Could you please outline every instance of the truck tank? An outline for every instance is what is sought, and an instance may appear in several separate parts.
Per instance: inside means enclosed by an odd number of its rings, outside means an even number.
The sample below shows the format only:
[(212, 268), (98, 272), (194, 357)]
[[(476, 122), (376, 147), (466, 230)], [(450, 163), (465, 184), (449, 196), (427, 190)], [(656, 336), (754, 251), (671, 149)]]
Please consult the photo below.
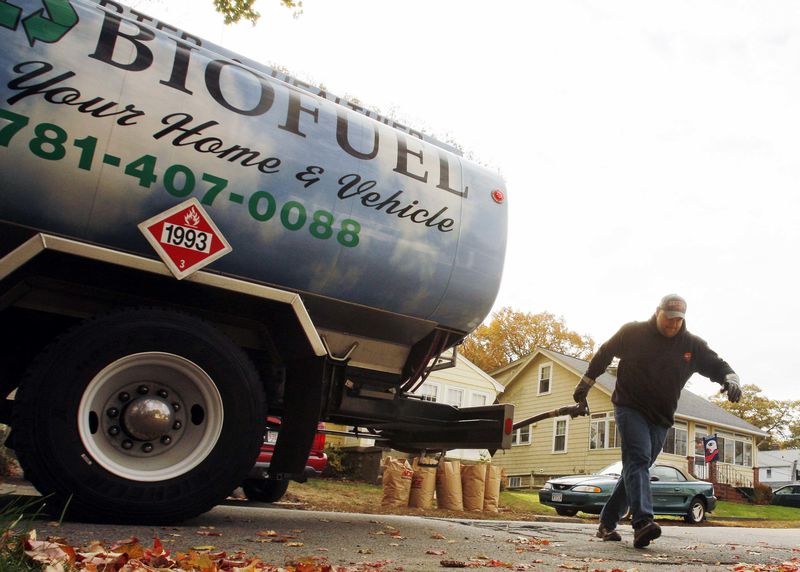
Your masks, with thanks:
[[(300, 479), (319, 420), (352, 426), (400, 450), (510, 447), (512, 405), (459, 408), (423, 401), (412, 394), (443, 353), (482, 322), (497, 295), (505, 252), (507, 208), (503, 179), (435, 139), (110, 0), (8, 0), (0, 4), (0, 325), (7, 340), (0, 349), (0, 422), (12, 425), (11, 440), (28, 478), (50, 499), (47, 510), (86, 519), (157, 523), (185, 519), (213, 507), (247, 476), (257, 454), (267, 414), (283, 418), (269, 473), (270, 480)], [(229, 245), (201, 269), (190, 260), (222, 235)], [(188, 224), (161, 222), (162, 238), (147, 237), (147, 222), (178, 213)], [(204, 217), (211, 234), (192, 232)], [(175, 255), (167, 259), (159, 246), (169, 245)]]

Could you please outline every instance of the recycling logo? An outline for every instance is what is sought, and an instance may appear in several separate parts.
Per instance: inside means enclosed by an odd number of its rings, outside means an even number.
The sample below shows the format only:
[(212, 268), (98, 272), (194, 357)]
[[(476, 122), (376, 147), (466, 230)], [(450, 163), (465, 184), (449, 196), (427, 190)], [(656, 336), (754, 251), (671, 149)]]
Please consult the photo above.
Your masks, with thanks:
[(0, 27), (17, 30), (21, 21), (31, 47), (38, 41), (49, 43), (56, 43), (79, 22), (78, 15), (69, 0), (41, 0), (44, 7), (22, 19), (23, 9), (5, 0), (0, 0)]

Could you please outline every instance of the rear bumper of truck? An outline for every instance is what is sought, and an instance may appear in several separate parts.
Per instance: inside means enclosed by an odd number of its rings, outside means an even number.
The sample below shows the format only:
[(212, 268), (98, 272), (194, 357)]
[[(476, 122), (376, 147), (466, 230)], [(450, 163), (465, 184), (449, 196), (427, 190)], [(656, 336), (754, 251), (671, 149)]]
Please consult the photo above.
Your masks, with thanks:
[(465, 449), (507, 449), (511, 447), (514, 406), (509, 404), (459, 408), (440, 403), (424, 401), (414, 396), (404, 396), (391, 398), (345, 395), (338, 410), (333, 416), (342, 415), (349, 419), (363, 419), (363, 425), (377, 432), (383, 444), (402, 451)]

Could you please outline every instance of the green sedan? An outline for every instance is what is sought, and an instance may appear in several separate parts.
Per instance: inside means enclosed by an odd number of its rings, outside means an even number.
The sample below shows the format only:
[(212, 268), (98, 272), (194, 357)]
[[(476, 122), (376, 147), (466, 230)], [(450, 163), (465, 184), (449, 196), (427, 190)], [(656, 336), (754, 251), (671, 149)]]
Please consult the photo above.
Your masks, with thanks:
[[(668, 465), (656, 464), (650, 470), (654, 513), (661, 515), (674, 515), (683, 516), (687, 522), (695, 524), (703, 521), (708, 513), (714, 510), (717, 501), (712, 483), (688, 478), (681, 470)], [(549, 480), (539, 492), (540, 503), (554, 508), (560, 516), (573, 516), (580, 511), (593, 514), (599, 514), (608, 499), (622, 472), (622, 463), (617, 461), (595, 474), (568, 476)]]

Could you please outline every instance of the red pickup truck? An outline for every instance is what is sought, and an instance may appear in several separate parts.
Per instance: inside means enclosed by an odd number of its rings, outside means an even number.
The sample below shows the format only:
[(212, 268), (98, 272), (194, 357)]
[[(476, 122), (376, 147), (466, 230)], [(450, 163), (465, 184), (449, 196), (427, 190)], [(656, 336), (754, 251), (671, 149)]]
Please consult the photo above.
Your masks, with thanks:
[[(242, 484), (245, 494), (249, 500), (270, 503), (280, 500), (288, 488), (289, 479), (278, 480), (268, 479), (268, 471), (280, 428), (281, 420), (276, 417), (268, 417), (266, 430), (256, 462), (249, 474)], [(319, 477), (327, 466), (328, 458), (324, 450), (326, 439), (324, 434), (320, 431), (325, 428), (325, 424), (321, 422), (317, 426), (318, 431), (315, 437), (306, 462), (304, 473), (306, 477)]]

